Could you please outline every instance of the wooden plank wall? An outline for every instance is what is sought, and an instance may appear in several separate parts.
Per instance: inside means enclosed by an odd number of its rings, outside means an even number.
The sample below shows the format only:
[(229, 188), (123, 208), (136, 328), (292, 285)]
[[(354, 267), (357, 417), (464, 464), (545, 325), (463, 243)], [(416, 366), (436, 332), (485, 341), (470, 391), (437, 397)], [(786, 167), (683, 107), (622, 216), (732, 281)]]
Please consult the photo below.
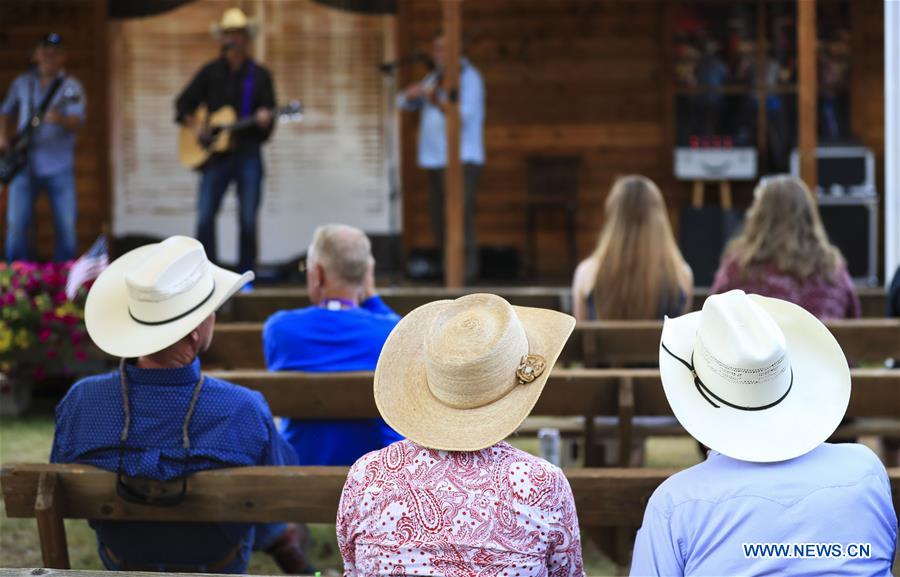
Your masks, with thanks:
[[(487, 161), (478, 193), (477, 225), (480, 244), (515, 246), (523, 255), (526, 245), (526, 158), (533, 154), (574, 154), (583, 157), (577, 221), (577, 244), (580, 259), (591, 252), (603, 221), (603, 203), (615, 175), (637, 172), (656, 180), (664, 193), (676, 233), (678, 209), (689, 197), (689, 185), (675, 181), (672, 172), (674, 109), (670, 78), (669, 21), (673, 3), (662, 0), (623, 1), (541, 0), (468, 0), (464, 3), (463, 22), (464, 52), (483, 75), (487, 96), (485, 141)], [(852, 119), (855, 136), (883, 159), (883, 61), (882, 0), (852, 1), (853, 51)], [(402, 169), (404, 208), (404, 245), (407, 249), (433, 245), (425, 176), (415, 165), (417, 115), (404, 114), (402, 125)], [(438, 3), (431, 0), (398, 0), (398, 54), (410, 54), (415, 48), (428, 49), (431, 37), (441, 24)], [(538, 268), (542, 276), (569, 277), (570, 273), (561, 214), (543, 217)], [(737, 206), (746, 206), (751, 201), (751, 186), (736, 187)], [(401, 84), (421, 79), (427, 71), (423, 66), (402, 73)]]
[[(485, 139), (487, 160), (478, 193), (477, 224), (480, 244), (515, 246), (522, 254), (526, 247), (526, 161), (530, 155), (577, 155), (582, 157), (577, 223), (579, 254), (588, 254), (596, 240), (607, 190), (617, 174), (639, 172), (658, 180), (675, 205), (679, 198), (670, 183), (670, 154), (663, 154), (665, 101), (659, 82), (664, 71), (661, 55), (665, 9), (661, 1), (627, 2), (586, 2), (578, 0), (493, 0), (489, 2), (465, 1), (463, 15), (464, 53), (481, 72), (487, 92)], [(403, 115), (402, 136), (405, 247), (409, 248), (433, 244), (427, 203), (425, 175), (415, 166), (416, 115)], [(398, 18), (398, 54), (406, 54), (419, 47), (428, 49), (431, 36), (440, 27), (438, 3), (427, 0), (400, 0)], [(562, 214), (545, 214), (541, 219), (539, 271), (569, 274)], [(405, 71), (401, 84), (422, 78), (424, 67)]]
[[(54, 30), (63, 37), (68, 53), (67, 70), (83, 84), (87, 99), (87, 124), (81, 128), (77, 144), (76, 177), (78, 212), (78, 250), (83, 251), (94, 241), (105, 223), (109, 221), (110, 207), (108, 132), (108, 78), (106, 32), (107, 5), (105, 0), (3, 0), (0, 4), (0, 90), (4, 96), (14, 78), (26, 70), (32, 49), (40, 36)], [(50, 209), (45, 195), (41, 195), (36, 214), (38, 246), (38, 257), (45, 259), (51, 258), (53, 249), (53, 229)], [(7, 195), (5, 191), (0, 197), (0, 247), (5, 247)]]

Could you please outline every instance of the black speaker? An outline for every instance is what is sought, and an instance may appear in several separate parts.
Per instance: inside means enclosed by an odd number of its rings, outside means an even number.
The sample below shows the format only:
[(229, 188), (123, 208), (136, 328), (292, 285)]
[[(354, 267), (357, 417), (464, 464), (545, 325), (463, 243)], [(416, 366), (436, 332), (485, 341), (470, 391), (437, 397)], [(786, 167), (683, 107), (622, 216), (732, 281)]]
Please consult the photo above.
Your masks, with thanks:
[(870, 202), (848, 198), (838, 202), (821, 196), (819, 209), (822, 221), (831, 243), (838, 247), (846, 260), (850, 275), (857, 281), (868, 284), (877, 281), (877, 201)]
[(716, 205), (702, 208), (684, 207), (680, 212), (679, 243), (683, 256), (692, 269), (695, 286), (709, 287), (712, 283), (720, 262), (721, 255), (728, 241), (740, 230), (743, 220), (743, 213), (733, 210), (724, 210)]

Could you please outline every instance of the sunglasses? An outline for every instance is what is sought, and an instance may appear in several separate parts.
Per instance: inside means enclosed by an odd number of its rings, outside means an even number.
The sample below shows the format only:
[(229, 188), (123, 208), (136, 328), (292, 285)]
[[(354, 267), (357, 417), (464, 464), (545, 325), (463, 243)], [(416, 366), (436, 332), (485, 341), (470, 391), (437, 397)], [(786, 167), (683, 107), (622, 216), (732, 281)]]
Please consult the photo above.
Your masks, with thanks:
[(183, 451), (180, 476), (168, 481), (161, 481), (154, 479), (128, 476), (124, 472), (124, 454), (129, 449), (127, 442), (130, 428), (131, 414), (124, 358), (120, 363), (120, 376), (125, 417), (118, 450), (118, 460), (116, 482), (117, 495), (126, 502), (157, 507), (170, 507), (179, 505), (185, 499), (187, 491), (188, 465), (190, 457), (189, 425), (206, 375), (201, 376), (193, 391), (192, 398), (182, 426), (182, 441)]

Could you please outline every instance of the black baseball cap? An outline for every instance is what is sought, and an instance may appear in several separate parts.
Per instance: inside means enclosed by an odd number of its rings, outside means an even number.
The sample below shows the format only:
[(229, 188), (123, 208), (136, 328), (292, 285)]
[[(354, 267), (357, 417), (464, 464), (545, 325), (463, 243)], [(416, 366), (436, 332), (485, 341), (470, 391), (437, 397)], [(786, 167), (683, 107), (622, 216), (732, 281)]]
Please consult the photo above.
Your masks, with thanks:
[(41, 37), (38, 45), (44, 46), (48, 46), (61, 47), (63, 44), (61, 36), (58, 33), (52, 32)]

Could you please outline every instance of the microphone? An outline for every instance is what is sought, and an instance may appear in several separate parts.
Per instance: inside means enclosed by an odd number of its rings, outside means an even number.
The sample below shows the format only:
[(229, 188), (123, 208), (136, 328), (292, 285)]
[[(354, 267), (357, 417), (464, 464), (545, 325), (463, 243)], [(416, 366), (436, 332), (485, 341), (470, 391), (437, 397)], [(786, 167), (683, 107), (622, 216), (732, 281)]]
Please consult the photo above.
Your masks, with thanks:
[(400, 67), (415, 63), (420, 61), (425, 63), (429, 70), (432, 70), (436, 67), (434, 61), (426, 54), (420, 50), (416, 50), (411, 56), (403, 57), (392, 61), (380, 63), (378, 66), (379, 70), (384, 74), (388, 74), (393, 72)]

